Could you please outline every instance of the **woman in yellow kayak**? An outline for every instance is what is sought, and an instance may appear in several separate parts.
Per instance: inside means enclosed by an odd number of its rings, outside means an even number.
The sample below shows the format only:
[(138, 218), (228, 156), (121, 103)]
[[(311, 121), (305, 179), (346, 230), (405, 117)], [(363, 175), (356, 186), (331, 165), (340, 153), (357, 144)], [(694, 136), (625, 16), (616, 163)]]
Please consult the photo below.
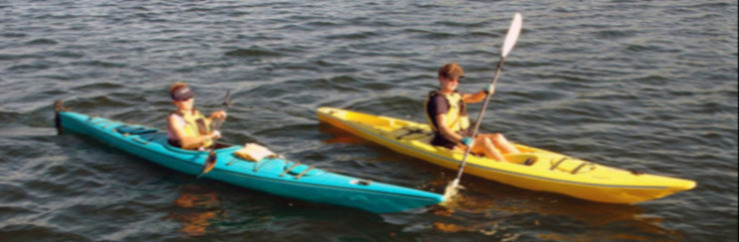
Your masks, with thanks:
[(506, 161), (503, 154), (511, 154), (521, 152), (500, 133), (485, 134), (479, 133), (476, 138), (470, 137), (472, 132), (469, 119), (466, 108), (465, 103), (476, 103), (482, 101), (488, 93), (494, 93), (494, 86), (490, 84), (482, 91), (472, 94), (461, 94), (456, 90), (461, 80), (464, 76), (464, 72), (460, 65), (456, 63), (448, 63), (441, 67), (438, 72), (438, 78), (440, 85), (440, 89), (430, 92), (425, 105), (426, 112), (429, 123), (434, 132), (434, 137), (430, 144), (453, 149), (465, 150), (467, 146), (472, 145), (471, 153), (483, 154), (487, 157), (500, 161)]
[(209, 117), (205, 117), (201, 112), (194, 108), (194, 93), (185, 82), (176, 82), (170, 88), (170, 92), (173, 103), (177, 110), (173, 112), (168, 116), (167, 123), (167, 130), (169, 138), (169, 142), (171, 145), (185, 149), (196, 150), (204, 150), (214, 144), (214, 140), (222, 136), (218, 130), (211, 131), (210, 124), (217, 119), (225, 119), (227, 115), (225, 111), (219, 110), (212, 113)]

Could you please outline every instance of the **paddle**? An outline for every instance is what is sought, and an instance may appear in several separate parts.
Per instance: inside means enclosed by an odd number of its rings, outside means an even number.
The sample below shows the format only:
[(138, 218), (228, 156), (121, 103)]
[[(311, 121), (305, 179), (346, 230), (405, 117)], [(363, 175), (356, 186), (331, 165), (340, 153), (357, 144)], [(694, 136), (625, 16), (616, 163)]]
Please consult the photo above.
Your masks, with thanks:
[[(492, 85), (495, 85), (502, 70), (502, 66), (506, 57), (515, 44), (519, 36), (522, 25), (522, 18), (520, 13), (515, 13), (513, 19), (503, 44), (501, 57), (496, 69), (496, 71), (492, 80)], [(445, 189), (444, 198), (448, 200), (457, 194), (460, 180), (469, 154), (473, 144), (470, 144), (465, 151), (457, 176)], [(471, 137), (476, 137), (480, 125), (489, 101), (491, 97), (491, 93), (487, 94), (480, 112), (476, 120), (472, 135)]]
[[(204, 165), (196, 179), (198, 179), (212, 170), (216, 164), (217, 160), (216, 154), (214, 150), (215, 148), (215, 139), (214, 142), (210, 149), (208, 156)], [(211, 130), (218, 131), (224, 120), (225, 119), (215, 119), (211, 125)], [(226, 95), (225, 100), (222, 104), (227, 110), (231, 104), (230, 97), (230, 89)]]

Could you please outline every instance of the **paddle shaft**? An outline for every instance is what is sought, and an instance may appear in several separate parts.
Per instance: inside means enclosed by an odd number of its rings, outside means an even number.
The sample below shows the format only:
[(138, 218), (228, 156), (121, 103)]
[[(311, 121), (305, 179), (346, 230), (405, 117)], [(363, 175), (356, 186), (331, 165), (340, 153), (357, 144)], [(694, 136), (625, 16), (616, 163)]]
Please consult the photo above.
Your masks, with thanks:
[[(501, 57), (496, 69), (491, 85), (494, 86), (497, 82), (499, 76), (502, 71), (502, 67), (506, 57), (510, 52), (517, 41), (518, 37), (519, 37), (522, 25), (522, 17), (520, 13), (515, 13), (502, 47)], [(468, 157), (474, 143), (474, 140), (472, 144), (468, 146), (463, 157), (457, 176), (453, 182), (445, 189), (445, 197), (450, 197), (457, 192), (452, 192), (458, 185), (462, 175)], [(477, 117), (475, 126), (473, 130), (472, 138), (475, 138), (479, 129), (480, 124), (492, 93), (488, 93), (484, 101), (482, 109)]]
[[(482, 108), (476, 119), (475, 124), (472, 135), (473, 139), (477, 136), (481, 122), (490, 99), (493, 93), (488, 93), (485, 98)], [(457, 184), (463, 173), (464, 168), (466, 164), (467, 158), (472, 148), (473, 143), (467, 147), (467, 148), (463, 157), (457, 176), (455, 180)], [(502, 67), (506, 57), (501, 57), (501, 58), (497, 66), (496, 71), (492, 80), (491, 85), (495, 85), (502, 71)]]
[[(211, 129), (216, 131), (220, 130), (220, 128), (222, 124), (225, 120), (225, 118), (223, 119), (218, 119), (214, 120), (212, 126), (211, 124)], [(230, 99), (231, 95), (230, 90), (228, 90), (223, 103), (222, 104), (225, 108), (225, 110), (229, 110), (228, 109), (231, 105), (231, 101)]]

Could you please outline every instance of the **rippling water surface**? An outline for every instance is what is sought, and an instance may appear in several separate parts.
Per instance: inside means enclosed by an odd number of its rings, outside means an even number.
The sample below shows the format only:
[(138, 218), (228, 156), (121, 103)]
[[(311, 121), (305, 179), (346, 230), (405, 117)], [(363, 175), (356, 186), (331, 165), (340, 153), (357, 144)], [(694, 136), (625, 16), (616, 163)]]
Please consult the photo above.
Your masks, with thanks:
[[(0, 180), (0, 241), (194, 240), (323, 241), (429, 241), (632, 240), (737, 241), (737, 1), (160, 1), (38, 1), (0, 1)], [(231, 89), (235, 104), (224, 127), (227, 143), (260, 142), (288, 157), (346, 174), (440, 193), (455, 173), (363, 141), (345, 132), (318, 123), (314, 110), (322, 105), (424, 121), (422, 106), (426, 93), (436, 87), (435, 70), (446, 62), (460, 62), (468, 73), (460, 91), (478, 91), (492, 76), (512, 13), (519, 11), (524, 15), (524, 29), (516, 47), (510, 54), (481, 129), (485, 131), (504, 131), (511, 140), (616, 167), (697, 180), (698, 188), (638, 205), (613, 205), (589, 202), (553, 194), (530, 191), (465, 175), (462, 182), (467, 188), (455, 210), (433, 207), (423, 211), (378, 215), (352, 209), (296, 201), (194, 177), (156, 166), (85, 137), (71, 135), (55, 136), (51, 103), (60, 98), (76, 111), (164, 128), (164, 117), (173, 109), (166, 88), (175, 81), (187, 81), (197, 91), (197, 106), (206, 111), (217, 109), (225, 92)]]

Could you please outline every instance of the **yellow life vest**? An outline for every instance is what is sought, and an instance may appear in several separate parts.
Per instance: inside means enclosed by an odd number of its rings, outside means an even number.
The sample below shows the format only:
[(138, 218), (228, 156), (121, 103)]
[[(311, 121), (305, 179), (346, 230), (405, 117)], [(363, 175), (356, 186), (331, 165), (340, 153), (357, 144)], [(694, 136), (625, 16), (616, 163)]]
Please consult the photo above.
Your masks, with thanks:
[[(172, 113), (183, 118), (186, 124), (184, 130), (186, 136), (191, 137), (203, 135), (206, 135), (210, 133), (210, 122), (199, 110), (193, 109), (192, 115), (186, 115), (183, 113), (176, 111)], [(213, 144), (213, 139), (208, 139), (197, 147), (181, 147), (187, 149), (191, 148), (208, 147)]]
[[(445, 114), (446, 118), (446, 124), (449, 129), (453, 132), (457, 132), (467, 130), (470, 126), (470, 122), (469, 117), (467, 113), (465, 104), (462, 100), (461, 94), (456, 91), (450, 94), (446, 95), (440, 93), (436, 91), (431, 91), (428, 96), (425, 103), (425, 109), (428, 110), (428, 104), (431, 99), (432, 98), (437, 95), (442, 95), (446, 100), (449, 106), (449, 111)], [(426, 113), (425, 111), (429, 124), (435, 132), (438, 132), (438, 127), (435, 126), (433, 120), (436, 117), (430, 117), (427, 110)]]

